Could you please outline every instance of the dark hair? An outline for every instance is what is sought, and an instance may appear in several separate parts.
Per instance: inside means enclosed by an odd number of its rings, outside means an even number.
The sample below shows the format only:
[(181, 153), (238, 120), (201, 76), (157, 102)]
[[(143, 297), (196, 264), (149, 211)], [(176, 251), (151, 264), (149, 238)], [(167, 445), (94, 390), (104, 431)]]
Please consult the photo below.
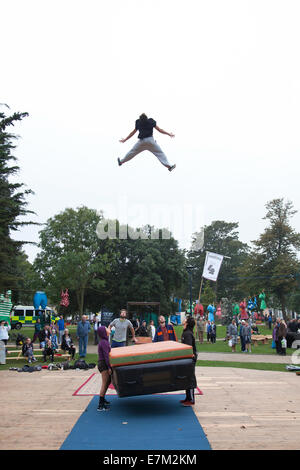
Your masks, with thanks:
[(140, 120), (147, 120), (148, 118), (146, 114), (144, 113), (142, 113), (139, 117)]
[(186, 320), (186, 325), (187, 329), (193, 330), (193, 329), (195, 325), (195, 321), (193, 317), (188, 317)]

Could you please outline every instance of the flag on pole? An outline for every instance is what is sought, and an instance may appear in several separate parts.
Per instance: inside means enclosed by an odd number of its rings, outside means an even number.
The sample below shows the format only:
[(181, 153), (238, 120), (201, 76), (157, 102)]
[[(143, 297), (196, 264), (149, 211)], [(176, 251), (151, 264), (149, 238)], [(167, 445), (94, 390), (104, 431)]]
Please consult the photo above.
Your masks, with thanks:
[(223, 255), (221, 255), (214, 253), (210, 252), (206, 252), (206, 256), (202, 277), (203, 277), (209, 280), (216, 281), (217, 281), (218, 276), (223, 259)]

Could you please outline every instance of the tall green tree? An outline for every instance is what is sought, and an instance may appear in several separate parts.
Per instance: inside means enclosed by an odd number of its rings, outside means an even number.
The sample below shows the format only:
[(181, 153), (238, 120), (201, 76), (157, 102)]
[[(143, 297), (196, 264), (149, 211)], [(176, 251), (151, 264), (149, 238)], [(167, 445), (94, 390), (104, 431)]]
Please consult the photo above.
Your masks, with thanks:
[[(140, 237), (136, 239), (129, 237), (123, 239), (119, 237), (120, 229), (124, 232), (125, 228), (117, 223), (117, 230), (118, 238), (114, 241), (114, 249), (117, 254), (115, 260), (106, 276), (107, 293), (103, 298), (103, 303), (115, 310), (125, 307), (128, 301), (152, 302), (153, 301), (160, 302), (162, 312), (168, 314), (173, 310), (172, 298), (180, 288), (185, 279), (186, 274), (184, 270), (185, 259), (183, 251), (179, 249), (177, 241), (169, 233), (168, 238), (164, 238), (163, 231), (147, 225), (139, 229)], [(131, 233), (133, 229), (129, 227)]]
[[(214, 286), (216, 302), (223, 297), (228, 297), (236, 296), (238, 299), (241, 293), (237, 287), (237, 268), (243, 264), (247, 256), (249, 249), (248, 245), (239, 241), (238, 227), (238, 223), (221, 221), (217, 220), (208, 225), (203, 227), (204, 235), (204, 244), (201, 250), (189, 251), (187, 255), (189, 264), (194, 265), (193, 276), (193, 298), (196, 299), (198, 298), (203, 269), (206, 255), (206, 251), (218, 253), (229, 258), (224, 258), (222, 264), (218, 279)], [(201, 234), (196, 232), (193, 236), (193, 243)]]
[(286, 308), (287, 297), (297, 286), (297, 276), (300, 270), (300, 266), (297, 256), (297, 252), (300, 248), (300, 234), (295, 231), (290, 224), (291, 219), (297, 211), (293, 210), (293, 205), (291, 201), (285, 202), (283, 198), (270, 200), (266, 205), (267, 212), (264, 218), (270, 223), (260, 236), (258, 240), (252, 242), (254, 247), (244, 265), (239, 269), (240, 281), (240, 286), (246, 294), (252, 292), (260, 292), (263, 288), (267, 294), (272, 295), (277, 298), (285, 319), (287, 319)]
[(28, 204), (26, 196), (33, 192), (29, 189), (23, 189), (25, 184), (19, 183), (11, 183), (10, 177), (15, 176), (19, 169), (15, 162), (17, 160), (13, 153), (16, 146), (14, 142), (18, 137), (7, 130), (29, 114), (17, 112), (8, 116), (2, 111), (0, 111), (0, 268), (0, 292), (8, 288), (13, 289), (16, 285), (17, 280), (14, 271), (17, 257), (20, 253), (25, 241), (16, 241), (11, 237), (12, 233), (18, 231), (21, 226), (33, 224), (35, 222), (19, 220), (20, 218), (34, 213), (26, 208)]
[(15, 287), (13, 291), (12, 300), (14, 304), (33, 305), (33, 297), (35, 292), (43, 288), (43, 284), (42, 280), (39, 275), (36, 271), (33, 266), (29, 261), (27, 256), (25, 252), (21, 251), (16, 258), (16, 262), (13, 268), (13, 273), (16, 280)]
[(213, 303), (216, 304), (215, 292), (213, 287), (211, 286), (212, 282), (208, 280), (207, 279), (204, 283), (204, 287), (202, 292), (201, 295), (200, 301), (204, 308), (205, 313), (206, 312), (208, 305)]
[(53, 303), (59, 304), (61, 290), (68, 288), (70, 292), (75, 294), (77, 305), (76, 311), (81, 315), (88, 306), (85, 302), (87, 292), (92, 290), (97, 293), (103, 293), (105, 286), (105, 275), (110, 269), (109, 253), (101, 249), (102, 240), (97, 237), (96, 228), (102, 217), (95, 210), (84, 207), (75, 209), (68, 208), (48, 220), (45, 227), (40, 233), (40, 241), (39, 246), (41, 250), (35, 259), (34, 266), (42, 278), (47, 294)]

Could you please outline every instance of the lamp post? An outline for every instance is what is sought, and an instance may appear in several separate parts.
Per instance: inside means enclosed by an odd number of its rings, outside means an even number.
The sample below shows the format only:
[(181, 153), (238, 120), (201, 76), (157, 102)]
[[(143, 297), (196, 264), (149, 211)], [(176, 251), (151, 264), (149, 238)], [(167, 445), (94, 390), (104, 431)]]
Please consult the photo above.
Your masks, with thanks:
[(192, 271), (194, 267), (192, 266), (187, 266), (186, 268), (188, 272), (189, 280), (189, 285), (190, 301), (190, 315), (192, 315)]

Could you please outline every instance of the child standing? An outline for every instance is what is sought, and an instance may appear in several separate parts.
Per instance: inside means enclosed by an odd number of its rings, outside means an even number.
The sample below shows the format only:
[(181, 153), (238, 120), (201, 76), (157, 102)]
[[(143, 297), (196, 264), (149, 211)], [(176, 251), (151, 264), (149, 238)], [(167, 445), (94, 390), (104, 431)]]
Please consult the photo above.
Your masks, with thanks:
[(109, 342), (109, 330), (107, 330), (105, 326), (100, 326), (98, 329), (99, 344), (98, 345), (98, 369), (101, 374), (102, 378), (102, 383), (100, 391), (99, 402), (98, 406), (97, 411), (105, 411), (109, 410), (110, 403), (105, 399), (105, 395), (109, 386), (111, 382), (111, 377), (112, 371), (111, 366), (109, 360), (109, 353), (111, 349)]
[(56, 351), (58, 348), (58, 344), (57, 333), (55, 328), (53, 328), (51, 334), (51, 345), (53, 350)]

